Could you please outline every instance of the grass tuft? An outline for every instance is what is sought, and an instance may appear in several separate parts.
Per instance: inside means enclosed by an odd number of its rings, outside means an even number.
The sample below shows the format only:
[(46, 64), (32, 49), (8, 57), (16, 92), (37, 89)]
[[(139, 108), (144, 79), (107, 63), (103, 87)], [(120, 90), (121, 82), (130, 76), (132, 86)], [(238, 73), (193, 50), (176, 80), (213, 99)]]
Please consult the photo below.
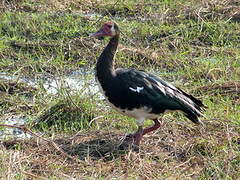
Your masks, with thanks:
[(35, 128), (40, 129), (45, 131), (49, 129), (56, 132), (60, 131), (61, 132), (68, 132), (68, 131), (72, 132), (77, 131), (88, 128), (93, 125), (94, 122), (90, 121), (94, 119), (94, 113), (95, 109), (93, 104), (90, 104), (87, 99), (81, 98), (80, 99), (78, 95), (74, 97), (72, 96), (68, 99), (60, 100), (41, 113), (37, 118), (34, 123), (33, 122)]

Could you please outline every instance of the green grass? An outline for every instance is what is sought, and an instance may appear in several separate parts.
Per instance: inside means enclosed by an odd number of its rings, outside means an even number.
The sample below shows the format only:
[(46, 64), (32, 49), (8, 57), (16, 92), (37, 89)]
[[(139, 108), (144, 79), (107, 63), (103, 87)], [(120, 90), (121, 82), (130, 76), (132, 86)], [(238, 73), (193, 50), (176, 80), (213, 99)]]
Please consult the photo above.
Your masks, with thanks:
[[(45, 137), (51, 139), (68, 154), (77, 157), (76, 161), (69, 159), (48, 142), (35, 138), (28, 140), (8, 140), (1, 142), (0, 151), (0, 178), (19, 179), (35, 178), (60, 179), (78, 178), (83, 179), (222, 179), (238, 179), (240, 162), (240, 101), (239, 97), (240, 81), (240, 61), (239, 38), (240, 31), (239, 16), (237, 10), (239, 3), (235, 0), (220, 2), (210, 1), (202, 2), (194, 0), (188, 1), (163, 0), (117, 1), (72, 0), (66, 1), (53, 0), (45, 1), (20, 0), (22, 1), (7, 1), (1, 6), (0, 27), (0, 72), (16, 77), (13, 81), (0, 78), (0, 105), (1, 123), (13, 116), (23, 116), (28, 119), (29, 127), (36, 133), (43, 133)], [(140, 153), (135, 153), (131, 151), (115, 151), (124, 133), (131, 133), (137, 129), (134, 119), (123, 116), (106, 106), (106, 102), (101, 101), (95, 96), (84, 95), (81, 91), (70, 95), (68, 89), (61, 85), (57, 94), (48, 94), (43, 86), (43, 79), (47, 77), (57, 77), (61, 78), (78, 69), (92, 69), (103, 48), (109, 40), (99, 41), (88, 36), (100, 28), (102, 23), (111, 20), (117, 22), (121, 29), (121, 40), (116, 59), (116, 66), (143, 69), (161, 77), (201, 99), (208, 108), (201, 119), (206, 123), (204, 128), (193, 125), (180, 113), (174, 113), (163, 115), (163, 126), (155, 133), (144, 138)], [(25, 78), (39, 80), (34, 88), (19, 80)], [(147, 121), (145, 126), (151, 125), (152, 121)], [(34, 128), (31, 126), (38, 121)]]

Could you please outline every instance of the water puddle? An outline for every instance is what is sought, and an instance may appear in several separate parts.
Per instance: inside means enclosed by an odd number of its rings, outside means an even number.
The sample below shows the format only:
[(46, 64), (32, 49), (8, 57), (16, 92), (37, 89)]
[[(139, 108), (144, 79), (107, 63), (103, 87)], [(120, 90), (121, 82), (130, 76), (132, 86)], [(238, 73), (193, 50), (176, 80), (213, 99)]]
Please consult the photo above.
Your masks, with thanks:
[[(37, 78), (38, 79), (34, 79), (23, 77), (19, 77), (14, 75), (10, 75), (6, 73), (0, 73), (0, 80), (15, 81), (24, 83), (29, 86), (35, 88), (40, 86), (45, 90), (47, 94), (51, 94), (55, 95), (59, 93), (63, 88), (67, 90), (69, 94), (73, 94), (77, 92), (81, 92), (84, 96), (93, 96), (100, 99), (100, 100), (105, 98), (100, 94), (99, 89), (95, 80), (94, 74), (94, 70), (87, 70), (81, 69), (79, 70), (73, 71), (66, 75), (56, 77), (49, 75), (43, 75)], [(30, 136), (28, 135), (27, 135), (20, 130), (15, 128), (4, 128), (4, 130), (0, 130), (0, 140), (5, 139), (10, 137), (19, 138), (26, 138)], [(9, 118), (4, 122), (5, 124), (14, 125), (22, 125), (26, 122), (26, 118), (24, 117), (20, 117), (14, 116), (10, 118)]]
[[(22, 139), (29, 138), (32, 136), (28, 134), (23, 132), (23, 131), (17, 128), (5, 128), (2, 130), (0, 130), (0, 140), (8, 139), (13, 138), (13, 137), (17, 139)], [(20, 126), (25, 124), (26, 120), (26, 118), (25, 117), (21, 117), (14, 116), (10, 117), (3, 123), (9, 125), (13, 125)]]
[(13, 81), (22, 82), (31, 87), (35, 88), (39, 86), (43, 87), (46, 92), (46, 93), (55, 95), (56, 94), (63, 88), (65, 88), (70, 91), (68, 92), (74, 93), (78, 91), (80, 91), (85, 95), (91, 95), (95, 94), (99, 91), (98, 87), (94, 78), (94, 71), (92, 70), (85, 71), (83, 70), (77, 70), (61, 77), (54, 77), (50, 75), (41, 75), (43, 76), (36, 78), (38, 79), (33, 79), (24, 77), (20, 77), (12, 75), (12, 76), (6, 73), (0, 73), (0, 80), (6, 80)]

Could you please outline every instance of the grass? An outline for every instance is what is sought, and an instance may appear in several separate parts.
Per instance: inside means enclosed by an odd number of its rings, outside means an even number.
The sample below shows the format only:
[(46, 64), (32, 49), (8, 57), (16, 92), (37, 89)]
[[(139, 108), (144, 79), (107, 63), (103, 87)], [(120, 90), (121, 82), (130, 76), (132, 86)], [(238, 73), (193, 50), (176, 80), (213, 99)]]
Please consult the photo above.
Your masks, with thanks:
[[(164, 179), (236, 179), (240, 177), (239, 171), (240, 159), (240, 89), (240, 60), (239, 41), (240, 27), (239, 23), (240, 15), (238, 11), (239, 2), (234, 0), (220, 2), (207, 0), (203, 1), (166, 0), (116, 1), (72, 0), (64, 1), (54, 0), (44, 1), (20, 0), (22, 1), (3, 1), (0, 5), (0, 72), (15, 78), (8, 80), (0, 77), (0, 105), (1, 123), (5, 122), (9, 117), (16, 116), (26, 117), (28, 121), (28, 127), (38, 134), (42, 133), (49, 141), (34, 137), (26, 140), (16, 139), (7, 139), (0, 142), (0, 177), (10, 179)], [(162, 127), (154, 133), (144, 137), (139, 154), (130, 149), (119, 150), (119, 146), (125, 133), (133, 132), (136, 128), (134, 120), (119, 114), (107, 107), (105, 103), (94, 95), (83, 94), (81, 90), (73, 94), (66, 88), (66, 84), (60, 85), (56, 94), (47, 93), (42, 81), (47, 77), (61, 78), (78, 69), (92, 69), (97, 59), (108, 40), (100, 41), (90, 38), (89, 34), (96, 31), (104, 21), (113, 20), (119, 24), (122, 32), (121, 41), (116, 58), (116, 66), (143, 69), (160, 76), (203, 100), (208, 108), (203, 119), (206, 127), (199, 127), (192, 124), (180, 113), (164, 114)], [(34, 87), (28, 84), (21, 79), (32, 79), (37, 81)], [(149, 126), (153, 122), (147, 121), (145, 125)], [(69, 159), (66, 153), (74, 158)], [(62, 153), (55, 145), (61, 148)]]

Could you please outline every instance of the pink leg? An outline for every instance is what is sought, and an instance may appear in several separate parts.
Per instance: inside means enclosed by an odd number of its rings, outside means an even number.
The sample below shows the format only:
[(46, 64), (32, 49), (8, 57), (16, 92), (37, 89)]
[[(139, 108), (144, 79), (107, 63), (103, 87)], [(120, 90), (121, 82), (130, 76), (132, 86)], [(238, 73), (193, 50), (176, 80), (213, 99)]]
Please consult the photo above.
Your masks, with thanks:
[(153, 120), (155, 124), (151, 127), (150, 127), (143, 129), (143, 135), (144, 135), (155, 130), (159, 128), (161, 124), (160, 123), (158, 120), (159, 119), (155, 119)]
[(142, 126), (139, 126), (137, 132), (136, 132), (133, 134), (131, 134), (127, 135), (126, 140), (128, 141), (130, 141), (128, 140), (133, 141), (134, 144), (138, 146), (139, 146), (141, 140), (143, 136), (143, 130)]
[(140, 126), (138, 127), (138, 131), (133, 134), (129, 134), (127, 137), (127, 140), (128, 138), (133, 139), (133, 143), (138, 146), (139, 146), (141, 140), (143, 136), (144, 135), (157, 129), (160, 127), (160, 124), (158, 120), (156, 119), (153, 120), (155, 124), (153, 126), (143, 129), (142, 126)]

